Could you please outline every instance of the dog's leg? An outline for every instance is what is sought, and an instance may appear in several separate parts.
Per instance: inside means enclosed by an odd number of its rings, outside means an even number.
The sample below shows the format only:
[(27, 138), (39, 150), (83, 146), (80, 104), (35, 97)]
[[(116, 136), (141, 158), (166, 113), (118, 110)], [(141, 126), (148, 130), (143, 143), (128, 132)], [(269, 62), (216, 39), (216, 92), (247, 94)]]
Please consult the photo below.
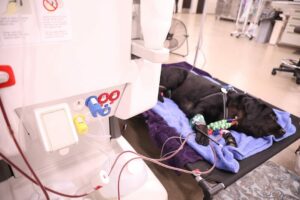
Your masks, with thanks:
[(229, 146), (237, 147), (237, 144), (235, 139), (231, 133), (230, 131), (226, 131), (223, 135), (224, 140), (225, 138), (226, 145), (231, 145)]
[[(195, 141), (199, 144), (204, 146), (208, 146), (209, 144), (209, 138), (201, 132), (200, 131), (196, 131), (196, 136)], [(207, 133), (207, 130), (206, 125), (204, 129), (203, 127), (203, 132)]]
[(207, 135), (208, 130), (206, 125), (204, 124), (196, 124), (194, 125), (195, 135), (196, 133), (195, 141), (199, 144), (205, 146), (207, 146), (209, 143), (209, 139)]
[[(209, 139), (207, 135), (208, 131), (205, 120), (204, 118), (204, 123), (202, 124), (194, 125), (193, 127), (195, 131), (196, 136), (195, 137), (195, 141), (199, 144), (205, 146), (209, 145)], [(204, 116), (204, 109), (198, 104), (197, 106), (193, 108), (187, 109), (183, 112), (185, 112), (189, 118), (193, 118), (197, 115), (201, 115)], [(184, 110), (184, 108), (182, 109)]]

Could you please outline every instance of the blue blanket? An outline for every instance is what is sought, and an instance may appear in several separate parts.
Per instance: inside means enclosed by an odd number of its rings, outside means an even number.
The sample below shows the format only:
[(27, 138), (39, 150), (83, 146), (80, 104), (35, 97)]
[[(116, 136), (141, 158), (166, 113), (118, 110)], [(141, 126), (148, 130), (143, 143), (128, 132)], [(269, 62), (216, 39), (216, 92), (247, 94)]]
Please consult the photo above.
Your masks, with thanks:
[[(279, 141), (295, 133), (296, 129), (291, 121), (290, 114), (286, 112), (273, 109), (278, 118), (278, 123), (286, 130), (286, 134), (281, 138), (277, 139), (273, 136), (269, 136), (261, 138), (255, 138), (251, 136), (247, 136), (246, 134), (232, 131), (232, 133), (236, 140), (239, 147), (225, 146), (225, 140), (222, 138), (219, 142), (224, 146), (221, 147), (212, 142), (211, 144), (215, 150), (217, 155), (217, 159), (216, 166), (217, 168), (229, 171), (236, 173), (239, 171), (239, 165), (238, 160), (241, 160), (264, 150), (270, 147), (274, 142)], [(165, 98), (165, 103), (158, 102), (157, 104), (153, 109), (153, 111), (162, 117), (167, 123), (171, 127), (175, 128), (178, 133), (185, 137), (190, 133), (194, 132), (190, 126), (188, 118), (185, 115), (173, 101), (169, 99)], [(189, 138), (188, 144), (196, 151), (205, 159), (212, 164), (214, 161), (214, 157), (212, 152), (209, 146), (204, 146), (200, 145), (195, 142), (195, 135)]]

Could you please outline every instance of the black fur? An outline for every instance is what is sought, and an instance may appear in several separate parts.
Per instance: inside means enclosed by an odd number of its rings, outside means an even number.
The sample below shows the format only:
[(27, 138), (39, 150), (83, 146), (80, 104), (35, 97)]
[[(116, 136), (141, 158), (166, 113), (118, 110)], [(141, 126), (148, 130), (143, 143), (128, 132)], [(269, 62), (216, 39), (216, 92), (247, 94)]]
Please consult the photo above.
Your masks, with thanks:
[[(190, 118), (197, 114), (203, 114), (207, 123), (207, 124), (218, 120), (223, 119), (223, 100), (222, 95), (219, 95), (206, 98), (208, 95), (215, 94), (221, 91), (221, 87), (203, 77), (194, 74), (185, 70), (177, 68), (163, 68), (162, 70), (160, 84), (162, 85), (161, 92), (166, 92), (167, 90), (171, 90), (171, 99), (175, 101), (182, 111)], [(245, 133), (254, 137), (260, 137), (267, 136), (272, 134), (277, 138), (281, 137), (285, 132), (277, 122), (276, 115), (270, 106), (263, 102), (262, 100), (254, 98), (246, 94), (239, 94), (233, 91), (229, 91), (227, 95), (227, 100), (226, 105), (228, 109), (228, 118), (238, 118), (238, 125), (231, 128), (231, 129)], [(202, 136), (198, 136), (198, 141), (203, 140)]]

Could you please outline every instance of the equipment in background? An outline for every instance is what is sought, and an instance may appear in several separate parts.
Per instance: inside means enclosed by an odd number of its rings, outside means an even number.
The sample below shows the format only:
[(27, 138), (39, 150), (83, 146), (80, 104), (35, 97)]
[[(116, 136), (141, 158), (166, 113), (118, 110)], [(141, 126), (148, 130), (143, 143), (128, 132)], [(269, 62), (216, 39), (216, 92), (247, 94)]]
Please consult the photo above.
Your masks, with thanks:
[(248, 37), (251, 40), (253, 38), (251, 34), (248, 34), (247, 30), (247, 26), (249, 21), (252, 7), (254, 3), (254, 0), (242, 0), (240, 4), (239, 10), (238, 13), (236, 20), (235, 26), (236, 30), (231, 33), (230, 34), (230, 35), (235, 37), (238, 38), (242, 36)]
[(232, 32), (231, 33), (230, 35), (235, 37), (238, 38), (242, 36), (249, 38), (249, 40), (251, 40), (255, 37), (257, 36), (257, 31), (260, 20), (261, 15), (264, 9), (267, 5), (271, 5), (269, 0), (241, 0), (241, 1), (236, 21), (235, 28), (236, 30)]
[(258, 22), (259, 24), (256, 36), (256, 41), (262, 43), (266, 43), (270, 40), (275, 22), (275, 20), (282, 19), (280, 16), (280, 15), (282, 12), (277, 11), (271, 6), (271, 2), (267, 1), (266, 1), (264, 5), (260, 15), (258, 19)]
[[(170, 53), (181, 56), (185, 57), (186, 56), (189, 54), (188, 35), (186, 26), (185, 25), (181, 20), (174, 18), (173, 17), (171, 27), (168, 33), (166, 40), (164, 44), (165, 48), (168, 48), (170, 51)], [(180, 51), (178, 52), (185, 43), (185, 50), (181, 53)]]
[(296, 83), (299, 84), (300, 84), (300, 58), (299, 61), (294, 60), (290, 59), (285, 59), (287, 60), (282, 60), (281, 64), (280, 64), (279, 68), (273, 68), (272, 73), (272, 75), (276, 75), (277, 73), (277, 71), (292, 73), (293, 73), (293, 75), (296, 79)]
[[(286, 60), (282, 60), (280, 65), (279, 68), (273, 68), (272, 72), (272, 75), (276, 75), (277, 71), (288, 72), (288, 73), (292, 73), (293, 75), (296, 79), (296, 82), (299, 86), (300, 82), (300, 58), (299, 61), (291, 59), (284, 59)], [(298, 36), (300, 35), (300, 26), (295, 26), (292, 32)]]
[(294, 27), (300, 26), (300, 2), (295, 0), (296, 1), (272, 1), (272, 7), (277, 10), (283, 12), (283, 14), (284, 18), (285, 18), (281, 24), (282, 30), (280, 29), (281, 34), (277, 41), (279, 45), (280, 44), (286, 45), (294, 47), (300, 47), (300, 35), (293, 31)]

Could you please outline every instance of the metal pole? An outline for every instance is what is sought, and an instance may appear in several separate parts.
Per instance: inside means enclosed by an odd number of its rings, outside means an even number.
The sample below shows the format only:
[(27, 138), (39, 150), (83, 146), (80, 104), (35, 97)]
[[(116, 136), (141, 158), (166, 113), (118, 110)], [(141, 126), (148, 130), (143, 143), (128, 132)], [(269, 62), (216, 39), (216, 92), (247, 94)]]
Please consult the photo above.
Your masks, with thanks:
[(200, 29), (199, 34), (198, 41), (195, 54), (193, 66), (196, 66), (197, 61), (198, 57), (198, 53), (202, 46), (203, 42), (203, 30), (206, 14), (206, 4), (205, 0), (203, 0), (204, 2), (203, 13), (199, 16), (201, 17), (200, 22)]

